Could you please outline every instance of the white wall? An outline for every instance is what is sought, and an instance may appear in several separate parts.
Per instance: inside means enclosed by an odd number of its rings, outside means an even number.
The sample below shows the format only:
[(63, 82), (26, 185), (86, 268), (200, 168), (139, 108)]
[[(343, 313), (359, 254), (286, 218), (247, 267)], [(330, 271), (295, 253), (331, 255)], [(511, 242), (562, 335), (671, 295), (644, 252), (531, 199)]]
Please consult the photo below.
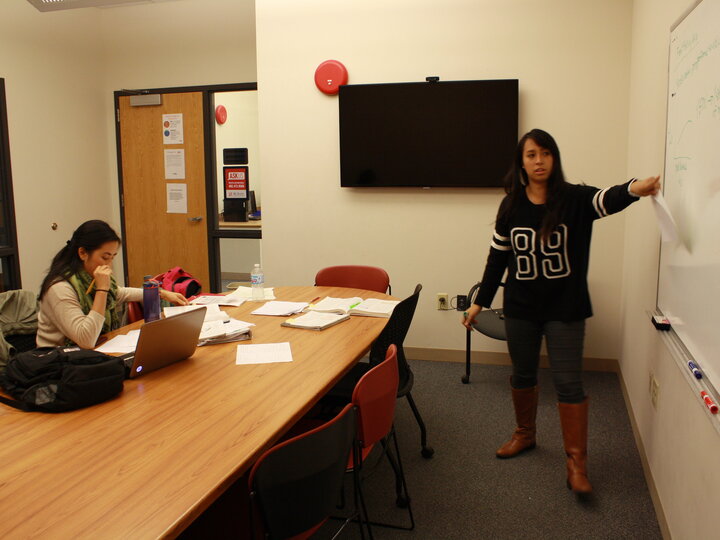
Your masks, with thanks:
[[(22, 283), (25, 288), (37, 290), (53, 256), (70, 237), (74, 229), (85, 220), (94, 218), (111, 219), (110, 185), (106, 173), (108, 159), (105, 135), (109, 113), (101, 91), (102, 55), (99, 49), (100, 33), (94, 13), (86, 9), (45, 16), (25, 1), (0, 2), (0, 77), (5, 78), (8, 112), (8, 125)], [(53, 222), (59, 224), (56, 232), (50, 228)]]
[[(464, 294), (481, 277), (501, 190), (340, 189), (339, 174), (337, 98), (321, 94), (313, 84), (314, 69), (325, 59), (341, 60), (349, 70), (349, 83), (423, 81), (427, 75), (437, 75), (443, 80), (518, 78), (520, 86), (520, 132), (541, 126), (557, 138), (569, 180), (602, 186), (626, 181), (627, 125), (632, 2), (617, 0), (596, 3), (561, 0), (543, 2), (479, 0), (349, 0), (339, 3), (332, 0), (265, 0), (256, 6), (260, 125), (263, 171), (263, 257), (268, 284), (310, 284), (318, 268), (333, 264), (371, 264), (387, 268), (395, 295), (408, 296), (419, 281), (424, 288), (406, 346), (463, 349), (465, 337), (456, 312), (435, 311), (435, 293)], [(590, 281), (596, 316), (589, 324), (586, 352), (588, 357), (617, 358), (623, 254), (623, 216), (613, 216), (596, 226)], [(484, 350), (505, 351), (504, 344), (479, 337), (475, 341)], [(649, 175), (655, 170), (636, 170), (632, 175)]]
[[(717, 537), (718, 531), (717, 507), (720, 500), (717, 489), (720, 484), (720, 437), (713, 427), (701, 401), (689, 385), (648, 320), (646, 311), (655, 307), (659, 242), (651, 210), (647, 206), (627, 216), (624, 277), (623, 328), (621, 367), (633, 414), (672, 537), (685, 538)], [(668, 65), (669, 32), (672, 25), (695, 0), (635, 0), (633, 14), (632, 64), (631, 75), (628, 170), (662, 171), (664, 159), (666, 97)], [(648, 391), (649, 372), (654, 373), (660, 385), (657, 411), (652, 407)]]

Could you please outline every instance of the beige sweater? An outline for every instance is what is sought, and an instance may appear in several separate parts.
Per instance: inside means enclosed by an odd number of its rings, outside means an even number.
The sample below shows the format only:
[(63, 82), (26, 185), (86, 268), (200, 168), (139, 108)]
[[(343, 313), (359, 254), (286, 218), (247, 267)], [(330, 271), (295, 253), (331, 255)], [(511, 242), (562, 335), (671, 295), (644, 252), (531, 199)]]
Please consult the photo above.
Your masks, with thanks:
[[(94, 310), (85, 315), (81, 308), (77, 294), (69, 282), (63, 280), (55, 283), (48, 289), (40, 303), (38, 318), (37, 347), (51, 347), (64, 345), (68, 338), (82, 348), (89, 349), (94, 348), (102, 330), (105, 318)], [(118, 287), (117, 300), (118, 304), (131, 301), (142, 301), (143, 289)]]

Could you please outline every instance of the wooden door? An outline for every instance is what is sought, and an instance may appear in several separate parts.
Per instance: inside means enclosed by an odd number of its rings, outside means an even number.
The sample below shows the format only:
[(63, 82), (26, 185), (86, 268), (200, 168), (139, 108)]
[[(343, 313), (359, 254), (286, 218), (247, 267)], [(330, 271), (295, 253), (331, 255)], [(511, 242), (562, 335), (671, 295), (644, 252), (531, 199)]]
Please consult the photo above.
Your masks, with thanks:
[[(198, 279), (207, 293), (210, 289), (206, 206), (205, 155), (203, 124), (203, 101), (201, 92), (163, 94), (161, 106), (130, 106), (130, 96), (119, 96), (119, 126), (122, 173), (122, 189), (121, 208), (124, 226), (124, 255), (126, 262), (128, 286), (139, 287), (145, 275), (160, 273), (179, 265)], [(182, 113), (182, 131), (183, 139), (181, 144), (166, 144), (163, 134), (163, 115)], [(185, 178), (166, 179), (165, 150), (184, 149)], [(167, 184), (186, 184), (187, 213), (169, 213)]]

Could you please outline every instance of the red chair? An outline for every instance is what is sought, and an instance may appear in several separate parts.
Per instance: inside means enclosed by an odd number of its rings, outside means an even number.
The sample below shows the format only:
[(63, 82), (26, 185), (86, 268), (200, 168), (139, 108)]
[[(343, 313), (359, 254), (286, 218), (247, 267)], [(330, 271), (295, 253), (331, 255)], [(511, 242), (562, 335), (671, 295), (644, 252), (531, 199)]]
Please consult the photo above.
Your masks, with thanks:
[(384, 293), (390, 294), (390, 277), (384, 269), (378, 267), (354, 265), (330, 266), (322, 269), (316, 274), (315, 281), (315, 286), (333, 286), (364, 289)]
[[(357, 383), (352, 395), (352, 402), (358, 409), (358, 440), (359, 454), (356, 458), (359, 469), (375, 445), (379, 442), (395, 473), (396, 485), (396, 504), (400, 507), (407, 507), (411, 523), (409, 527), (389, 524), (370, 522), (374, 525), (399, 529), (412, 530), (415, 526), (397, 440), (393, 425), (399, 378), (397, 362), (397, 347), (393, 344), (388, 347), (385, 360), (365, 373)], [(391, 437), (394, 444), (394, 456), (390, 446)], [(358, 485), (362, 502), (362, 486)], [(358, 482), (363, 483), (359, 475)], [(352, 468), (351, 462), (348, 468)]]
[[(316, 428), (278, 444), (263, 454), (252, 468), (248, 478), (251, 500), (251, 514), (253, 537), (257, 536), (256, 516), (260, 516), (266, 538), (299, 540), (309, 538), (324, 524), (334, 511), (341, 495), (344, 476), (348, 459), (353, 462), (356, 427), (355, 407), (348, 403), (335, 418)], [(344, 522), (340, 530), (351, 520), (357, 518), (362, 538), (365, 538), (364, 531), (365, 516), (360, 514), (356, 505), (352, 513)]]
[(139, 302), (131, 301), (127, 303), (127, 319), (128, 323), (132, 323), (143, 319), (144, 317), (142, 304)]

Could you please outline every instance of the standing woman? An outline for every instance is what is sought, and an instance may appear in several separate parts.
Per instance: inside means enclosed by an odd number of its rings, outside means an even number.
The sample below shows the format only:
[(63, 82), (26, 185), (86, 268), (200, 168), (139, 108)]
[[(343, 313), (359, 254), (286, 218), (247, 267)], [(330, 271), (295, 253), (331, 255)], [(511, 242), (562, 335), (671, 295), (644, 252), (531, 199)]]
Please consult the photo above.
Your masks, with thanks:
[(604, 189), (567, 183), (563, 174), (558, 146), (550, 134), (537, 128), (522, 136), (518, 144), (513, 164), (505, 180), (507, 193), (500, 206), (481, 287), (474, 303), (467, 312), (462, 324), (470, 329), (482, 307), (489, 307), (507, 269), (504, 297), (505, 328), (512, 365), (511, 389), (517, 425), (511, 439), (495, 452), (498, 458), (511, 458), (536, 446), (535, 423), (538, 398), (537, 375), (541, 342), (545, 338), (557, 398), (567, 462), (567, 484), (576, 494), (585, 495), (593, 491), (586, 471), (588, 404), (581, 379), (585, 319), (592, 315), (587, 280), (590, 244), (593, 222), (597, 219), (621, 211), (639, 198), (659, 191), (659, 176), (636, 180)]
[[(143, 291), (138, 288), (118, 287), (112, 273), (111, 264), (120, 246), (120, 238), (108, 224), (99, 220), (92, 220), (84, 223), (74, 232), (70, 240), (54, 257), (47, 275), (42, 284), (39, 297), (40, 305), (38, 319), (37, 347), (60, 346), (73, 343), (85, 349), (94, 348), (100, 334), (116, 329), (121, 325), (117, 307), (121, 304), (130, 301), (142, 301)], [(187, 301), (181, 294), (160, 289), (161, 298), (177, 304), (186, 305)]]

